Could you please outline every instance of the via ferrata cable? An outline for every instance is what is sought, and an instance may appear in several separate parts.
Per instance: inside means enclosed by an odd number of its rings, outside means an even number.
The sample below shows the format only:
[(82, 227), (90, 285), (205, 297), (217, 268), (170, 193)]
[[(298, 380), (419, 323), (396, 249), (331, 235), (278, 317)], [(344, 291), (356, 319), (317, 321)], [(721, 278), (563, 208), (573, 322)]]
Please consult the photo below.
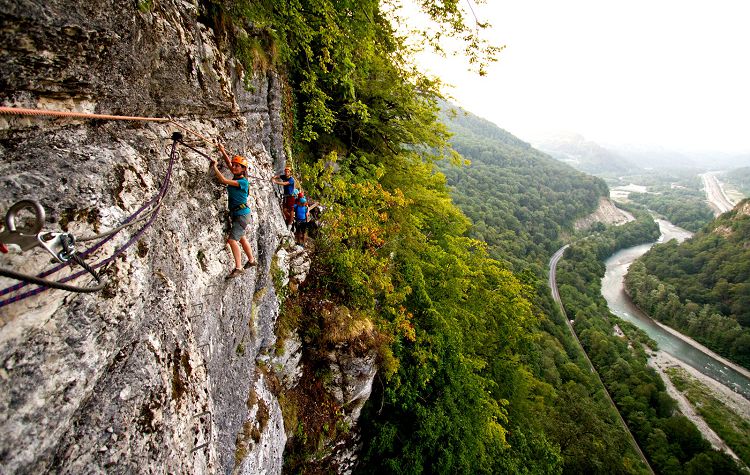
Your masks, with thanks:
[[(161, 201), (165, 195), (169, 185), (172, 170), (176, 155), (176, 146), (182, 136), (176, 132), (173, 136), (173, 141), (168, 168), (160, 190), (155, 196), (127, 218), (123, 222), (116, 230), (118, 231), (128, 225), (132, 221), (139, 222), (135, 218), (146, 209), (153, 205), (153, 209), (145, 225), (109, 258), (90, 266), (91, 270), (96, 269), (108, 264), (120, 255), (136, 241), (154, 221), (161, 206)], [(62, 269), (66, 264), (60, 264), (36, 276), (31, 276), (23, 282), (9, 287), (0, 291), (0, 295), (4, 295), (22, 288), (30, 283), (38, 284), (43, 286), (0, 301), (0, 307), (19, 301), (42, 292), (48, 287), (60, 288), (77, 292), (86, 292), (100, 290), (96, 288), (92, 288), (68, 286), (64, 283), (86, 274), (89, 269), (75, 273), (56, 282), (48, 281), (43, 278)], [(102, 234), (106, 237), (96, 244), (82, 252), (77, 254), (81, 259), (99, 248), (115, 236), (116, 231)], [(19, 278), (9, 274), (19, 274), (12, 271), (0, 270), (0, 274), (13, 278)], [(99, 283), (102, 288), (105, 284)]]

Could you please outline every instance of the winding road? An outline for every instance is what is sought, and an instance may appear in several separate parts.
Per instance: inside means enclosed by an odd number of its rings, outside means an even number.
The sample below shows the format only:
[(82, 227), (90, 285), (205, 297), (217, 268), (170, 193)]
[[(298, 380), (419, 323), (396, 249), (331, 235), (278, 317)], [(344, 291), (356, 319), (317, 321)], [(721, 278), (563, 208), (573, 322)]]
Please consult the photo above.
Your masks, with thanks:
[(596, 375), (607, 397), (618, 416), (624, 428), (629, 435), (631, 444), (635, 450), (639, 453), (643, 461), (653, 475), (653, 470), (621, 414), (598, 373), (593, 365), (586, 352), (579, 340), (572, 323), (567, 316), (562, 302), (559, 293), (556, 282), (556, 267), (569, 245), (565, 245), (557, 251), (551, 258), (549, 262), (549, 284), (553, 298), (559, 307), (562, 314), (569, 328), (581, 351), (585, 357), (590, 367), (591, 372)]

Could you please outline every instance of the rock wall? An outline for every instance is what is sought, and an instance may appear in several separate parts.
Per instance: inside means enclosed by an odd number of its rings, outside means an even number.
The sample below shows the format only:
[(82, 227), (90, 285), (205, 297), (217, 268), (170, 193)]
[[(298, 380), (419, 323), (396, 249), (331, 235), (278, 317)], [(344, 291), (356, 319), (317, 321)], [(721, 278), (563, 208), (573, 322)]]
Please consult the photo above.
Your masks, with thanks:
[(620, 209), (610, 200), (606, 198), (600, 198), (599, 204), (596, 211), (590, 215), (580, 219), (574, 223), (574, 228), (577, 230), (587, 229), (595, 223), (599, 222), (608, 225), (613, 225), (618, 226), (634, 220), (635, 218), (629, 213)]
[[(281, 124), (281, 82), (276, 72), (246, 72), (203, 20), (204, 13), (197, 1), (165, 0), (118, 1), (98, 0), (0, 0), (0, 101), (2, 105), (112, 114), (170, 117), (202, 135), (225, 142), (229, 151), (250, 156), (252, 222), (247, 234), (259, 265), (233, 281), (224, 278), (233, 265), (225, 243), (227, 229), (226, 192), (213, 178), (206, 159), (181, 145), (159, 214), (137, 242), (103, 269), (108, 283), (103, 291), (90, 294), (52, 290), (0, 307), (0, 473), (280, 473), (286, 437), (279, 404), (256, 360), (266, 357), (276, 342), (273, 330), (279, 311), (273, 275), (290, 244), (270, 178), (285, 162)], [(38, 200), (47, 212), (45, 231), (69, 231), (79, 238), (110, 230), (158, 193), (167, 171), (173, 124), (0, 116), (0, 212), (24, 197)], [(51, 266), (50, 255), (39, 248), (24, 253), (12, 246), (9, 253), (0, 255), (0, 266), (33, 275)], [(142, 223), (125, 229), (85, 260), (91, 265), (107, 258), (139, 231)], [(185, 138), (206, 153), (217, 154), (186, 133)], [(0, 289), (17, 282), (0, 277)], [(92, 278), (78, 278), (76, 285), (88, 285)], [(64, 270), (50, 278), (60, 278), (71, 271)], [(78, 242), (79, 250), (91, 244)]]

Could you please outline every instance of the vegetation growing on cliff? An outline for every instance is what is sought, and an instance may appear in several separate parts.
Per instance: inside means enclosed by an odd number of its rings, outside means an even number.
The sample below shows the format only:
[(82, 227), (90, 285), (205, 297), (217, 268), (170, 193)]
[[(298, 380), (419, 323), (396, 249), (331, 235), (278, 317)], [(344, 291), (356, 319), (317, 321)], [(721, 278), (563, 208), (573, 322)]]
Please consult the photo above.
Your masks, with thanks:
[[(361, 355), (376, 351), (382, 372), (361, 420), (364, 446), (359, 467), (362, 471), (382, 473), (541, 473), (582, 472), (643, 473), (635, 454), (622, 451), (617, 423), (578, 354), (559, 326), (561, 319), (542, 296), (544, 258), (574, 218), (593, 210), (599, 197), (607, 191), (602, 181), (577, 174), (556, 162), (535, 168), (536, 176), (524, 170), (544, 160), (532, 149), (517, 155), (517, 144), (453, 142), (468, 155), (479, 150), (479, 175), (469, 179), (494, 192), (492, 207), (502, 210), (498, 223), (459, 182), (459, 175), (446, 168), (456, 191), (467, 196), (463, 203), (477, 223), (484, 218), (485, 226), (475, 228), (453, 202), (445, 177), (435, 166), (443, 158), (459, 159), (439, 118), (437, 83), (413, 71), (406, 60), (407, 49), (376, 1), (357, 2), (312, 0), (300, 2), (237, 2), (227, 9), (213, 5), (213, 18), (236, 43), (261, 45), (269, 61), (284, 74), (293, 95), (288, 114), (294, 119), (293, 148), (297, 174), (310, 194), (326, 206), (324, 225), (316, 239), (313, 271), (299, 297), (287, 300), (307, 346), (306, 363), (309, 395), (321, 394), (325, 353), (333, 348)], [(320, 462), (327, 454), (319, 434), (338, 428), (340, 409), (325, 399), (330, 415), (297, 406), (292, 438), (286, 453), (289, 471), (304, 471), (313, 457)], [(463, 21), (456, 2), (420, 3), (430, 16), (461, 32)], [(246, 47), (246, 68), (259, 66), (251, 47)], [(250, 33), (245, 40), (237, 27)], [(487, 166), (496, 159), (500, 166)]]
[[(508, 400), (503, 396), (528, 383), (518, 356), (533, 320), (528, 299), (529, 289), (498, 262), (488, 258), (484, 243), (465, 237), (468, 221), (451, 201), (443, 176), (434, 170), (434, 161), (451, 154), (446, 128), (437, 120), (436, 83), (408, 69), (403, 39), (395, 35), (378, 2), (240, 2), (228, 10), (214, 7), (213, 16), (245, 27), (277, 54), (278, 66), (291, 86), (295, 121), (294, 148), (298, 174), (310, 194), (326, 206), (325, 224), (316, 240), (315, 269), (304, 292), (316, 298), (302, 303), (301, 329), (311, 348), (310, 363), (332, 345), (346, 346), (353, 352), (378, 351), (383, 377), (367, 419), (364, 467), (398, 472), (403, 470), (475, 473), (505, 464), (530, 467), (543, 461), (544, 471), (557, 472), (559, 451), (533, 430), (514, 436), (529, 454), (514, 461), (497, 456), (507, 450)], [(430, 15), (460, 32), (458, 2), (424, 5)], [(288, 459), (299, 470), (301, 453), (316, 454), (317, 435), (305, 434), (304, 423)], [(370, 321), (376, 333), (338, 331), (353, 321)], [(334, 330), (345, 336), (340, 339), (329, 338)], [(228, 26), (227, 37), (241, 37)], [(507, 378), (492, 377), (502, 372)]]

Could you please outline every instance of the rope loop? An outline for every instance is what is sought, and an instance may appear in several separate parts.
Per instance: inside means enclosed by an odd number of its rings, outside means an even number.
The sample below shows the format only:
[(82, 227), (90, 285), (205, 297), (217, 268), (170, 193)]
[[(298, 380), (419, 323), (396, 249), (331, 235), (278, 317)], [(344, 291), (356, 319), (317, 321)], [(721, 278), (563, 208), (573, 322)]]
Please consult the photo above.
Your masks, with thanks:
[[(11, 303), (19, 301), (42, 292), (48, 288), (55, 288), (75, 292), (95, 292), (103, 289), (106, 284), (94, 270), (112, 262), (142, 236), (155, 220), (170, 183), (173, 166), (177, 155), (176, 151), (178, 140), (174, 137), (168, 168), (164, 180), (158, 193), (122, 222), (115, 230), (104, 234), (102, 240), (80, 253), (72, 252), (71, 259), (82, 266), (83, 270), (56, 281), (48, 280), (44, 278), (57, 272), (68, 264), (60, 264), (35, 276), (31, 276), (6, 269), (0, 269), (0, 275), (22, 281), (22, 282), (0, 290), (0, 296), (19, 290), (30, 284), (35, 284), (41, 286), (39, 287), (0, 301), (0, 308)], [(97, 250), (114, 237), (119, 231), (132, 223), (144, 221), (142, 220), (147, 219), (146, 223), (121, 247), (110, 257), (91, 266), (84, 262), (83, 258)], [(88, 272), (92, 274), (100, 284), (93, 287), (80, 287), (64, 283), (77, 278)], [(70, 241), (63, 240), (64, 252), (71, 252)], [(148, 207), (152, 209), (143, 216), (139, 217)]]

